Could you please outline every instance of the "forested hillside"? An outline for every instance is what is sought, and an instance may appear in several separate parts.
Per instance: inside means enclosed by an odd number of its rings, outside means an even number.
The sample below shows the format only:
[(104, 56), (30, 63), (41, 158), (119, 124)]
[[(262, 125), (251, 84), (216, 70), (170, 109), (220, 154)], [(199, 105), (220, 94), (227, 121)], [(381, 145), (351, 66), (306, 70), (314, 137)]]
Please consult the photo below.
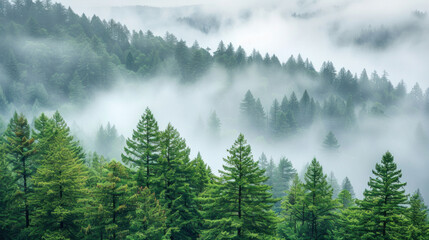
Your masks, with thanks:
[[(407, 95), (406, 87), (402, 81), (395, 87), (389, 80), (386, 72), (381, 75), (374, 72), (369, 76), (365, 69), (359, 76), (343, 68), (337, 71), (332, 62), (324, 62), (318, 72), (308, 59), (304, 60), (301, 56), (291, 57), (283, 64), (275, 55), (261, 54), (255, 50), (248, 55), (243, 48), (221, 42), (216, 50), (200, 47), (196, 41), (191, 47), (168, 32), (162, 37), (153, 35), (150, 31), (129, 31), (126, 26), (112, 20), (103, 20), (95, 16), (89, 17), (85, 15), (80, 16), (60, 4), (47, 1), (15, 1), (11, 3), (7, 0), (1, 0), (0, 8), (1, 57), (2, 97), (1, 108), (3, 112), (9, 109), (7, 104), (12, 104), (16, 107), (23, 105), (27, 106), (56, 108), (61, 104), (69, 102), (82, 103), (89, 99), (94, 91), (111, 87), (119, 76), (153, 76), (160, 73), (179, 77), (184, 82), (196, 82), (215, 64), (226, 68), (231, 74), (252, 66), (256, 66), (267, 73), (279, 72), (284, 81), (299, 81), (303, 78), (311, 79), (317, 87), (313, 92), (321, 101), (333, 94), (343, 99), (352, 101), (356, 104), (369, 101), (378, 103), (385, 107), (396, 104)], [(429, 106), (429, 91), (424, 92), (417, 83), (410, 92), (410, 97), (417, 109), (421, 105)]]
[[(311, 61), (299, 55), (282, 62), (275, 54), (262, 54), (256, 50), (248, 53), (242, 47), (222, 42), (214, 49), (187, 43), (168, 33), (156, 37), (150, 30), (132, 31), (117, 21), (78, 14), (58, 3), (36, 0), (0, 0), (0, 116), (9, 122), (0, 120), (0, 239), (129, 239), (405, 239), (429, 239), (428, 209), (422, 196), (429, 191), (424, 180), (417, 180), (409, 187), (399, 166), (424, 169), (428, 151), (429, 136), (426, 131), (429, 114), (429, 89), (423, 90), (417, 82), (408, 91), (404, 80), (394, 85), (386, 72), (354, 73), (344, 68), (337, 68), (328, 60), (317, 70)], [(125, 89), (121, 84), (135, 88), (131, 98), (124, 98), (129, 108), (137, 102), (150, 107), (132, 113), (141, 116), (131, 132), (119, 132), (114, 122), (117, 118), (100, 120), (89, 141), (79, 130), (101, 115), (100, 105), (90, 106), (103, 93), (114, 100), (101, 102), (108, 108), (115, 108), (114, 101), (120, 99), (111, 93)], [(367, 177), (346, 175), (341, 166), (348, 164), (348, 173), (356, 171), (355, 166), (366, 167), (370, 162), (372, 170)], [(66, 121), (63, 113), (73, 108), (76, 119), (90, 110), (91, 114), (83, 122)], [(153, 98), (153, 108), (183, 105), (188, 111), (153, 111), (147, 98)], [(372, 151), (379, 146), (383, 147), (383, 155), (379, 154), (375, 165), (363, 153)], [(338, 159), (347, 155), (353, 157), (354, 163), (345, 158), (342, 165), (332, 169)], [(303, 156), (314, 153), (315, 158), (297, 159), (291, 148)], [(205, 149), (191, 148), (190, 142), (207, 144)], [(316, 147), (298, 146), (304, 142), (318, 142)], [(358, 141), (368, 141), (372, 149), (363, 147)], [(413, 154), (404, 159), (404, 149), (412, 150)], [(182, 129), (176, 126), (177, 121), (180, 126), (186, 125), (186, 142)], [(165, 96), (176, 95), (187, 104)], [(322, 165), (318, 152), (329, 166)], [(388, 133), (379, 140), (374, 135)], [(126, 119), (133, 116), (124, 114), (118, 118)], [(398, 123), (405, 134), (396, 131)], [(363, 192), (352, 186), (365, 186)], [(219, 169), (212, 168), (216, 163), (220, 163)], [(160, 88), (171, 83), (172, 88)], [(202, 115), (197, 124), (196, 115)]]

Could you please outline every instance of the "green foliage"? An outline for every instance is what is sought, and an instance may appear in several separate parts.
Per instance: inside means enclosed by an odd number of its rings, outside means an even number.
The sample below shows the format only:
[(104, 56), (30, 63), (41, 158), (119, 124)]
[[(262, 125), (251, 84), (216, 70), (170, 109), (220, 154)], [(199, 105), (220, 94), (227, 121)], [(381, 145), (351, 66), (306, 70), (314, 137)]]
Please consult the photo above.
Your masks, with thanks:
[[(289, 190), (289, 185), (291, 181), (296, 175), (296, 171), (293, 167), (291, 162), (287, 159), (283, 157), (280, 160), (275, 172), (273, 179), (273, 188), (272, 190), (274, 199), (275, 198), (283, 198), (288, 190)], [(274, 207), (275, 212), (280, 212), (280, 202), (277, 202)]]
[(370, 177), (368, 184), (369, 188), (364, 191), (364, 199), (358, 203), (362, 211), (361, 226), (363, 227), (362, 232), (363, 232), (362, 239), (405, 239), (407, 225), (404, 214), (405, 214), (408, 197), (405, 193), (404, 187), (407, 183), (403, 183), (399, 180), (402, 176), (401, 170), (397, 170), (397, 166), (391, 153), (387, 152), (382, 158), (381, 163), (377, 163), (373, 171), (374, 177)]
[(13, 217), (19, 217), (17, 224), (21, 230), (30, 226), (30, 216), (31, 208), (28, 200), (33, 188), (31, 181), (35, 171), (36, 165), (34, 157), (34, 139), (30, 137), (30, 127), (25, 116), (22, 114), (18, 115), (16, 111), (9, 123), (3, 138), (5, 150), (5, 157), (13, 173), (13, 180), (14, 184), (17, 184), (17, 190), (14, 197), (14, 204), (16, 204), (15, 208), (19, 210), (18, 216)]
[(33, 179), (34, 189), (34, 193), (31, 198), (31, 202), (34, 209), (34, 220), (32, 220), (32, 234), (34, 238), (51, 239), (69, 239), (79, 234), (84, 211), (83, 207), (88, 191), (85, 186), (87, 178), (87, 174), (82, 162), (70, 141), (70, 137), (63, 127), (55, 127), (50, 130), (50, 136), (46, 140), (45, 151), (42, 155), (41, 162)]
[(19, 207), (15, 204), (14, 200), (18, 191), (18, 187), (15, 183), (13, 178), (11, 169), (9, 168), (9, 164), (6, 160), (6, 156), (5, 145), (2, 140), (0, 148), (0, 206), (2, 206), (0, 209), (0, 239), (11, 239), (16, 238), (16, 234), (20, 231), (20, 226), (22, 226), (20, 219)]
[(140, 187), (138, 193), (132, 196), (130, 200), (136, 204), (136, 208), (135, 215), (131, 220), (130, 232), (133, 234), (128, 235), (126, 239), (133, 240), (142, 240), (163, 239), (168, 239), (164, 237), (169, 234), (166, 228), (166, 212), (161, 206), (159, 202), (156, 198), (154, 193), (151, 193), (149, 189)]
[(304, 183), (303, 185), (306, 192), (304, 199), (304, 204), (307, 209), (307, 213), (305, 221), (305, 226), (306, 230), (304, 236), (315, 239), (326, 238), (333, 228), (333, 223), (335, 216), (334, 210), (337, 208), (337, 204), (332, 198), (333, 190), (327, 181), (327, 177), (323, 172), (322, 166), (320, 164), (316, 159), (313, 159), (306, 172), (304, 178)]
[(195, 238), (198, 234), (198, 223), (199, 215), (195, 201), (196, 192), (192, 190), (191, 181), (193, 180), (191, 166), (189, 156), (190, 150), (186, 145), (185, 140), (181, 138), (178, 131), (169, 123), (167, 127), (160, 135), (160, 146), (161, 152), (158, 160), (159, 168), (159, 173), (156, 178), (159, 188), (155, 193), (158, 194), (161, 205), (169, 212), (166, 223), (167, 229), (171, 230), (171, 239), (190, 239)]
[(427, 215), (428, 217), (428, 210), (424, 203), (423, 199), (419, 191), (417, 191), (410, 197), (410, 208), (407, 210), (406, 215), (409, 222), (409, 227), (407, 231), (407, 239), (413, 239), (418, 240), (429, 239), (429, 225)]
[(160, 153), (160, 135), (157, 122), (149, 108), (146, 108), (145, 112), (138, 123), (137, 128), (133, 132), (132, 139), (127, 139), (125, 148), (124, 149), (125, 154), (122, 154), (122, 159), (124, 163), (129, 164), (133, 167), (137, 167), (139, 175), (137, 182), (139, 186), (151, 187), (152, 191), (158, 191), (157, 186), (152, 187), (153, 179), (156, 174), (158, 173), (159, 161), (158, 157)]
[(282, 210), (280, 215), (282, 220), (278, 228), (278, 236), (282, 238), (289, 239), (298, 239), (303, 233), (303, 229), (306, 218), (307, 212), (306, 205), (304, 205), (305, 191), (304, 187), (297, 174), (296, 174), (290, 187), (286, 195), (281, 203)]
[[(274, 213), (271, 209), (273, 205), (277, 200), (272, 198), (269, 186), (263, 183), (268, 179), (264, 175), (264, 170), (259, 169), (258, 163), (253, 160), (250, 147), (241, 133), (233, 145), (228, 151), (229, 155), (224, 160), (223, 170), (220, 170), (221, 176), (217, 183), (213, 184), (206, 200), (205, 211), (207, 228), (202, 234), (202, 239), (224, 239), (228, 238), (239, 239), (266, 239), (275, 234), (275, 229), (277, 220)], [(213, 204), (216, 204), (217, 208), (212, 208)]]
[(125, 239), (129, 232), (129, 222), (131, 218), (130, 212), (132, 211), (131, 206), (130, 197), (133, 195), (131, 190), (134, 184), (131, 180), (129, 169), (120, 163), (114, 160), (113, 160), (104, 166), (102, 175), (95, 189), (95, 201), (93, 209), (93, 216), (97, 221), (94, 222), (93, 231), (94, 236), (103, 236), (109, 239)]

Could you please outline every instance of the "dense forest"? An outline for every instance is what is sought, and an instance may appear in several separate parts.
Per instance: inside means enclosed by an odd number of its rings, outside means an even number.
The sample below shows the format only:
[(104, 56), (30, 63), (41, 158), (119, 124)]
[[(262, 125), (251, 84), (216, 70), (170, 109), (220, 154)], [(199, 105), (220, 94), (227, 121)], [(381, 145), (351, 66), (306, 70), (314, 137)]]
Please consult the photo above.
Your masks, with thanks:
[(254, 159), (251, 148), (241, 133), (225, 154), (223, 169), (215, 175), (199, 155), (194, 159), (190, 159), (190, 150), (185, 141), (170, 123), (165, 130), (160, 130), (152, 111), (146, 109), (132, 135), (126, 142), (121, 161), (109, 160), (96, 154), (85, 154), (82, 147), (70, 134), (70, 129), (57, 111), (51, 118), (43, 114), (36, 119), (32, 129), (24, 115), (15, 113), (1, 139), (0, 204), (0, 230), (2, 239), (215, 239), (429, 239), (429, 223), (427, 217), (427, 209), (418, 189), (411, 196), (402, 188), (407, 184), (401, 181), (402, 173), (398, 168), (391, 153), (387, 152), (376, 165), (362, 199), (357, 199), (348, 177), (339, 185), (333, 173), (328, 176), (316, 159), (311, 160), (303, 174), (298, 174), (288, 159), (282, 158), (277, 165), (263, 154), (258, 160)]
[[(429, 89), (423, 91), (417, 82), (409, 91), (403, 80), (394, 86), (387, 73), (367, 73), (365, 69), (358, 75), (344, 68), (337, 70), (332, 62), (326, 60), (318, 71), (310, 60), (292, 56), (284, 63), (275, 54), (262, 54), (254, 49), (249, 55), (243, 48), (221, 42), (216, 49), (200, 47), (196, 40), (191, 46), (167, 32), (162, 38), (149, 31), (131, 31), (119, 22), (78, 14), (56, 2), (35, 0), (0, 0), (0, 115), (10, 122), (0, 121), (0, 239), (277, 239), (429, 239), (428, 209), (418, 188), (406, 193), (406, 184), (392, 154), (387, 151), (374, 166), (369, 180), (361, 177), (360, 182), (368, 182), (363, 194), (355, 191), (348, 176), (339, 182), (333, 172), (326, 172), (317, 158), (309, 159), (303, 171), (298, 171), (287, 157), (272, 159), (267, 152), (257, 157), (244, 135), (261, 137), (269, 144), (291, 139), (315, 125), (322, 124), (327, 136), (319, 143), (328, 152), (335, 153), (342, 146), (335, 134), (355, 130), (364, 118), (389, 119), (401, 114), (429, 117)], [(85, 107), (97, 92), (112, 89), (122, 79), (132, 82), (147, 82), (160, 75), (178, 78), (181, 85), (190, 86), (203, 82), (207, 74), (218, 69), (225, 73), (229, 87), (247, 71), (256, 71), (266, 77), (266, 91), (272, 90), (281, 82), (294, 87), (285, 90), (282, 99), (273, 94), (262, 99), (250, 85), (240, 101), (231, 103), (238, 116), (220, 117), (213, 107), (207, 119), (207, 131), (196, 125), (197, 134), (208, 134), (213, 142), (219, 141), (225, 121), (237, 122), (235, 140), (229, 139), (230, 148), (224, 149), (221, 169), (214, 171), (199, 153), (192, 159), (190, 146), (170, 122), (163, 131), (151, 110), (146, 107), (131, 135), (127, 139), (110, 123), (100, 125), (92, 143), (84, 145), (57, 109), (69, 106)], [(429, 141), (424, 131), (418, 128), (417, 133), (424, 145)]]

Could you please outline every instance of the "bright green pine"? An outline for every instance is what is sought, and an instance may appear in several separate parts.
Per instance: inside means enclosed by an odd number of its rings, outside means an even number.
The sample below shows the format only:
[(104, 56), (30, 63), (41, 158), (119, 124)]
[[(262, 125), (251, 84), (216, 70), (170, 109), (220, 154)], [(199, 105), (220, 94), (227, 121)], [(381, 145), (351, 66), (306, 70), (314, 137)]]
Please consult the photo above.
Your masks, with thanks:
[[(72, 151), (76, 156), (79, 160), (84, 161), (82, 160), (86, 158), (85, 153), (82, 147), (79, 142), (79, 141), (75, 140), (70, 131), (70, 128), (68, 127), (66, 122), (58, 111), (56, 111), (53, 115), (50, 121), (51, 126), (47, 128), (53, 128), (57, 129), (58, 132), (63, 134), (66, 138), (66, 140), (71, 148)], [(49, 130), (48, 133), (49, 135)]]
[(107, 239), (125, 239), (129, 232), (129, 224), (131, 217), (131, 205), (130, 198), (132, 194), (133, 183), (131, 178), (129, 169), (119, 162), (112, 160), (112, 161), (103, 166), (103, 173), (101, 178), (94, 191), (95, 201), (91, 204), (94, 206), (92, 210), (91, 217), (95, 219), (94, 226), (91, 227), (90, 232), (92, 238)]
[(198, 234), (198, 223), (199, 215), (196, 202), (196, 192), (192, 190), (191, 181), (193, 180), (191, 175), (192, 171), (189, 158), (190, 150), (187, 146), (185, 140), (181, 138), (179, 132), (169, 123), (167, 127), (160, 135), (161, 151), (159, 162), (159, 175), (156, 179), (160, 186), (160, 192), (154, 192), (159, 197), (161, 205), (170, 213), (167, 217), (167, 228), (171, 230), (171, 239), (190, 239), (195, 238)]
[(340, 209), (338, 217), (336, 220), (336, 226), (333, 231), (332, 238), (336, 240), (358, 240), (362, 239), (361, 234), (362, 228), (360, 224), (360, 220), (362, 216), (361, 210), (358, 207), (354, 206), (347, 208), (343, 204), (343, 208)]
[(319, 162), (315, 159), (313, 159), (306, 172), (304, 178), (304, 188), (306, 191), (304, 202), (307, 209), (306, 224), (306, 230), (304, 236), (311, 239), (325, 239), (333, 227), (335, 216), (334, 211), (337, 206), (336, 201), (332, 200), (333, 188), (327, 183), (327, 176), (323, 173), (323, 169)]
[(8, 126), (3, 138), (5, 144), (6, 158), (12, 169), (13, 173), (14, 181), (18, 186), (18, 191), (15, 193), (14, 202), (20, 210), (19, 209), (19, 214), (22, 219), (16, 224), (21, 228), (28, 228), (30, 225), (31, 219), (31, 209), (28, 200), (33, 188), (31, 183), (31, 179), (34, 174), (36, 165), (34, 157), (34, 139), (30, 137), (30, 127), (25, 116), (22, 114), (19, 115), (15, 112)]
[(362, 239), (382, 239), (386, 240), (401, 239), (405, 239), (405, 235), (407, 226), (405, 219), (406, 205), (409, 197), (405, 194), (404, 186), (407, 184), (400, 181), (402, 175), (401, 170), (398, 170), (393, 155), (388, 151), (382, 158), (381, 163), (377, 163), (373, 171), (374, 177), (370, 177), (368, 184), (369, 188), (364, 191), (364, 199), (358, 202), (363, 214), (361, 221), (362, 227)]
[(144, 188), (140, 187), (138, 193), (132, 196), (131, 201), (136, 205), (135, 216), (131, 220), (130, 232), (131, 234), (127, 236), (127, 240), (152, 240), (169, 239), (165, 237), (169, 235), (166, 227), (167, 213), (161, 206), (158, 199), (155, 196), (148, 188)]
[[(277, 200), (272, 198), (270, 191), (270, 186), (263, 184), (268, 180), (264, 175), (265, 170), (259, 169), (258, 162), (253, 160), (250, 147), (241, 133), (233, 145), (228, 151), (229, 155), (224, 160), (223, 170), (220, 170), (221, 176), (219, 182), (213, 186), (211, 198), (205, 208), (206, 215), (211, 217), (211, 219), (206, 219), (208, 229), (203, 232), (202, 239), (225, 239), (229, 238), (238, 239), (269, 239), (275, 235), (277, 219), (274, 212), (270, 209)], [(216, 207), (210, 208), (212, 203), (216, 203)]]
[(71, 145), (69, 140), (70, 138), (62, 128), (54, 128), (51, 133), (47, 141), (46, 149), (37, 172), (33, 178), (34, 190), (31, 200), (32, 205), (34, 208), (34, 219), (32, 222), (32, 236), (36, 239), (73, 239), (77, 237), (81, 231), (81, 224), (83, 220), (84, 206), (88, 190), (85, 186), (87, 178), (87, 173), (83, 170), (85, 169), (75, 150), (75, 146)]
[(425, 205), (422, 197), (419, 191), (417, 191), (410, 197), (410, 207), (407, 211), (406, 215), (410, 223), (407, 233), (407, 239), (420, 240), (429, 239), (429, 232), (428, 213), (428, 209)]
[(133, 166), (138, 167), (138, 186), (145, 186), (154, 190), (151, 184), (155, 175), (158, 174), (156, 169), (158, 164), (159, 146), (159, 130), (157, 122), (149, 108), (146, 108), (145, 112), (138, 123), (136, 128), (133, 132), (132, 138), (127, 140), (122, 157), (123, 163), (130, 164)]
[(338, 195), (337, 199), (339, 203), (341, 208), (344, 209), (349, 208), (355, 205), (355, 200), (354, 200), (352, 195), (349, 191), (345, 190), (342, 190)]
[(191, 183), (193, 188), (196, 190), (197, 195), (201, 194), (202, 193), (206, 190), (207, 186), (211, 181), (213, 177), (213, 175), (210, 168), (203, 160), (200, 153), (198, 153), (196, 158), (194, 159), (190, 162), (191, 168), (193, 172), (192, 175), (193, 179)]
[(288, 191), (281, 204), (282, 210), (280, 214), (282, 220), (278, 228), (278, 236), (282, 238), (291, 239), (299, 239), (302, 234), (302, 227), (304, 224), (307, 215), (307, 210), (304, 204), (305, 190), (303, 184), (296, 173)]

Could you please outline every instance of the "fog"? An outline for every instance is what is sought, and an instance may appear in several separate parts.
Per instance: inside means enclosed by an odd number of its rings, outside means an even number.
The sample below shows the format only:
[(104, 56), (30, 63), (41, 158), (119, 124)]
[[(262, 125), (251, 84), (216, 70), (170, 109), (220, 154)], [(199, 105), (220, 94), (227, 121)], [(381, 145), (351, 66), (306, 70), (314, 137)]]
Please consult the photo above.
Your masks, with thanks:
[[(329, 60), (354, 72), (358, 72), (363, 68), (374, 69), (380, 72), (387, 71), (395, 84), (402, 79), (411, 87), (416, 81), (425, 87), (429, 86), (427, 79), (429, 71), (423, 64), (429, 60), (429, 21), (427, 14), (429, 7), (426, 0), (403, 1), (399, 0), (389, 1), (389, 7), (383, 0), (313, 1), (298, 0), (294, 1), (271, 0), (267, 1), (207, 1), (139, 1), (135, 0), (117, 1), (79, 1), (61, 0), (63, 4), (72, 6), (78, 13), (95, 14), (107, 19), (113, 18), (127, 25), (131, 30), (150, 30), (161, 37), (168, 31), (192, 44), (197, 39), (201, 46), (216, 49), (219, 41), (231, 42), (236, 46), (241, 45), (248, 52), (254, 49), (275, 54), (284, 62), (291, 54), (307, 56), (317, 67), (324, 61)], [(201, 25), (189, 24), (193, 20)]]
[[(429, 128), (427, 117), (416, 114), (409, 114), (403, 109), (397, 109), (381, 117), (367, 116), (358, 116), (358, 123), (353, 128), (335, 132), (341, 146), (337, 151), (329, 151), (323, 148), (323, 141), (328, 131), (333, 130), (324, 121), (317, 121), (308, 129), (304, 129), (295, 135), (284, 140), (267, 139), (243, 127), (240, 117), (239, 105), (248, 89), (252, 91), (255, 97), (260, 97), (266, 113), (274, 98), (281, 99), (285, 93), (289, 95), (294, 88), (300, 97), (303, 91), (299, 89), (299, 85), (293, 86), (286, 81), (276, 82), (275, 78), (268, 87), (262, 74), (258, 74), (254, 68), (250, 68), (231, 77), (221, 68), (214, 67), (201, 81), (191, 85), (183, 85), (176, 79), (160, 75), (151, 79), (122, 79), (109, 91), (99, 92), (85, 108), (75, 108), (59, 109), (71, 125), (88, 150), (93, 149), (94, 137), (100, 125), (113, 124), (124, 137), (130, 137), (146, 107), (152, 110), (161, 130), (170, 122), (176, 127), (191, 149), (191, 157), (195, 157), (199, 151), (203, 158), (215, 172), (222, 167), (222, 160), (227, 154), (226, 150), (232, 145), (239, 133), (243, 132), (252, 148), (254, 158), (258, 159), (262, 152), (277, 161), (283, 156), (289, 159), (298, 172), (315, 157), (322, 163), (325, 173), (333, 172), (339, 181), (348, 176), (355, 188), (356, 195), (360, 198), (375, 165), (388, 149), (395, 157), (399, 168), (403, 170), (403, 181), (408, 182), (407, 191), (412, 192), (420, 188), (424, 196), (429, 197), (429, 189), (425, 183), (429, 181), (429, 177), (425, 171), (429, 166), (427, 143)], [(215, 110), (221, 122), (220, 137), (212, 137), (206, 128), (208, 117)], [(416, 133), (418, 124), (422, 125), (423, 138)]]
[[(251, 90), (256, 98), (260, 98), (266, 114), (275, 98), (279, 100), (293, 91), (300, 97), (306, 88), (312, 96), (315, 82), (305, 79), (285, 82), (282, 76), (273, 75), (267, 76), (256, 68), (251, 67), (231, 76), (221, 67), (215, 66), (195, 84), (183, 85), (179, 80), (161, 73), (149, 79), (129, 78), (119, 75), (117, 83), (111, 89), (97, 92), (84, 107), (65, 106), (59, 109), (77, 136), (88, 150), (92, 150), (95, 135), (100, 125), (113, 124), (125, 138), (129, 138), (146, 106), (152, 110), (162, 130), (170, 121), (186, 140), (193, 158), (199, 152), (216, 173), (222, 166), (222, 160), (240, 132), (244, 133), (252, 147), (254, 158), (258, 159), (262, 152), (276, 161), (283, 156), (290, 160), (298, 172), (315, 157), (322, 163), (325, 173), (333, 171), (340, 182), (346, 175), (350, 178), (358, 197), (362, 197), (372, 170), (385, 152), (391, 150), (407, 184), (407, 192), (413, 192), (419, 187), (424, 195), (429, 200), (429, 175), (425, 174), (429, 166), (428, 142), (429, 124), (428, 117), (406, 111), (406, 106), (386, 113), (383, 117), (358, 116), (358, 124), (350, 129), (335, 132), (341, 146), (337, 151), (327, 151), (321, 145), (330, 128), (324, 121), (317, 121), (310, 127), (283, 141), (273, 141), (257, 135), (251, 130), (242, 127), (239, 105), (247, 90)], [(416, 81), (424, 88), (429, 87), (429, 70), (426, 65), (429, 59), (429, 20), (427, 16), (428, 6), (425, 0), (405, 1), (395, 0), (389, 2), (389, 8), (382, 0), (316, 1), (221, 1), (214, 4), (210, 1), (112, 1), (93, 1), (61, 0), (78, 12), (88, 15), (96, 14), (106, 19), (113, 18), (133, 29), (151, 30), (154, 34), (163, 36), (167, 31), (187, 41), (188, 45), (197, 40), (201, 46), (216, 49), (219, 41), (232, 42), (236, 47), (242, 45), (248, 54), (253, 49), (277, 55), (283, 63), (291, 55), (301, 55), (310, 59), (318, 70), (323, 61), (332, 61), (338, 69), (343, 66), (359, 74), (364, 67), (368, 70), (387, 71), (392, 82), (396, 83), (403, 79), (410, 89)], [(216, 112), (222, 124), (219, 138), (210, 137), (205, 126), (212, 110)], [(201, 26), (189, 24), (193, 21), (205, 23)], [(416, 133), (419, 123), (422, 128)]]

